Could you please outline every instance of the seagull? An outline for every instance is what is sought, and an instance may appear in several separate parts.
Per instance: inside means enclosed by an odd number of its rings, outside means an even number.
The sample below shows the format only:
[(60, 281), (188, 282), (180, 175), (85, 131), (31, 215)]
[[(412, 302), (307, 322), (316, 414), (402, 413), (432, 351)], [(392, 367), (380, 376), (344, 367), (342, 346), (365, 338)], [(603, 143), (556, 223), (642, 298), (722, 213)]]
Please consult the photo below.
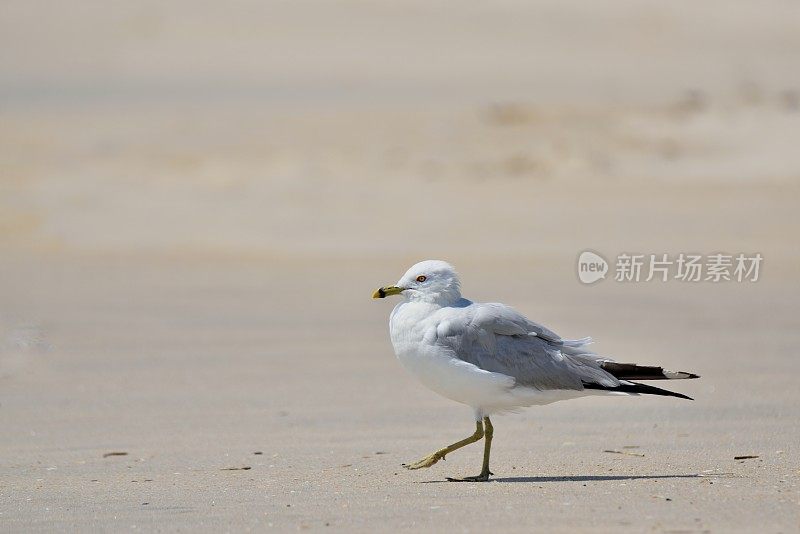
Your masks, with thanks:
[(476, 303), (462, 297), (459, 277), (452, 265), (442, 260), (426, 260), (412, 266), (395, 285), (381, 287), (373, 293), (373, 299), (402, 294), (405, 300), (395, 306), (389, 318), (390, 337), (396, 356), (404, 367), (427, 387), (447, 398), (470, 406), (474, 410), (475, 431), (469, 436), (404, 467), (412, 470), (431, 467), (451, 452), (484, 439), (484, 455), (480, 474), (462, 478), (446, 478), (450, 481), (482, 482), (490, 479), (489, 461), (493, 432), (490, 416), (518, 410), (522, 408), (592, 395), (613, 395), (636, 396), (644, 394), (676, 397), (691, 400), (689, 396), (632, 381), (639, 380), (687, 379), (699, 378), (697, 374), (669, 371), (659, 367), (616, 362), (587, 350), (592, 338), (567, 340), (502, 303)]

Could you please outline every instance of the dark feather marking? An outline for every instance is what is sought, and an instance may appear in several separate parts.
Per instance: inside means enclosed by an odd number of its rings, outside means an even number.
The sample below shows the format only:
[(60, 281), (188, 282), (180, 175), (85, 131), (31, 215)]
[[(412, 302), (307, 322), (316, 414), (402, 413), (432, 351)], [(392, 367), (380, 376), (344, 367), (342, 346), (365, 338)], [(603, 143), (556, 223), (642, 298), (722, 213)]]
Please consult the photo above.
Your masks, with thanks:
[(679, 372), (687, 376), (673, 377), (665, 376), (663, 367), (655, 366), (644, 366), (628, 363), (620, 363), (609, 361), (603, 361), (601, 364), (602, 369), (608, 372), (618, 379), (627, 380), (660, 380), (684, 378), (689, 379), (699, 378), (699, 375), (691, 373)]
[(624, 384), (614, 387), (608, 387), (593, 383), (584, 383), (583, 385), (585, 389), (590, 389), (621, 392), (629, 393), (648, 394), (664, 396), (672, 396), (689, 400), (694, 400), (692, 398), (682, 394), (644, 384), (634, 383)]

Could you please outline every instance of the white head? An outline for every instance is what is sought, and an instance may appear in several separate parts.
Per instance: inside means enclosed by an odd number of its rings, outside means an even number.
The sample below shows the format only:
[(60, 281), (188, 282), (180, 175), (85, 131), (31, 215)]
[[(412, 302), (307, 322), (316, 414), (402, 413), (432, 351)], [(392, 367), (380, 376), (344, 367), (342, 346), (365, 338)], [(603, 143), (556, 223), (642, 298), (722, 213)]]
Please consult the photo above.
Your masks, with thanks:
[(439, 260), (426, 260), (416, 264), (409, 269), (394, 286), (381, 287), (373, 294), (373, 298), (383, 298), (390, 295), (401, 294), (409, 301), (429, 302), (444, 305), (451, 304), (461, 298), (459, 278), (455, 270), (449, 263)]

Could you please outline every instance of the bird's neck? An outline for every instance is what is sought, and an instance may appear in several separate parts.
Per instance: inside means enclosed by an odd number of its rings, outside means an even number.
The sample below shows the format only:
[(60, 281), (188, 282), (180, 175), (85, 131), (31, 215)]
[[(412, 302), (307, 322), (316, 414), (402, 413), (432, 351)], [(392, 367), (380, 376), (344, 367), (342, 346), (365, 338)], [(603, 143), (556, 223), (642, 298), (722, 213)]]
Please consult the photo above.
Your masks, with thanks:
[(443, 291), (439, 292), (428, 292), (424, 293), (418, 292), (409, 296), (407, 300), (413, 303), (420, 303), (427, 304), (438, 307), (444, 307), (451, 306), (463, 299), (458, 291)]

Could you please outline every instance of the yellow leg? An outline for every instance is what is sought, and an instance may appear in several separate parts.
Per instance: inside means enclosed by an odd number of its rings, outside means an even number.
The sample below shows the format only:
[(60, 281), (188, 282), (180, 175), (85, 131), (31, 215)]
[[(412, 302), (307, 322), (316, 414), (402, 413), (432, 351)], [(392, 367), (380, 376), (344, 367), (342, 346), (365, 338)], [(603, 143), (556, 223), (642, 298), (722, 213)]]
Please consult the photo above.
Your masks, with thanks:
[(489, 464), (491, 444), (493, 436), (493, 427), (489, 417), (483, 417), (485, 442), (484, 447), (484, 454), (481, 473), (476, 476), (472, 476), (461, 478), (448, 478), (447, 481), (460, 482), (479, 482), (488, 481), (490, 475), (492, 474), (489, 469)]
[(408, 469), (417, 469), (430, 467), (439, 461), (445, 459), (446, 455), (469, 444), (479, 441), (484, 435), (484, 430), (481, 421), (476, 421), (476, 431), (470, 436), (466, 438), (441, 449), (426, 457), (416, 462), (402, 465)]

